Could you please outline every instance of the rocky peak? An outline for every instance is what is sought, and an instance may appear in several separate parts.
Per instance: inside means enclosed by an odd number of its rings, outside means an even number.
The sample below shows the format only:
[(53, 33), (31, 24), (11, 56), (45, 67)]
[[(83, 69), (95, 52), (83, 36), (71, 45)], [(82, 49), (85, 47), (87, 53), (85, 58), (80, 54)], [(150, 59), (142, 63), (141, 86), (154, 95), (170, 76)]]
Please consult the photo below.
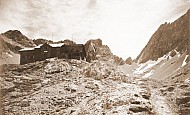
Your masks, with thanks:
[(114, 61), (116, 65), (124, 65), (125, 63), (125, 62), (122, 58), (115, 55), (114, 56)]
[(29, 39), (19, 31), (17, 30), (10, 30), (4, 33), (1, 34), (9, 39), (11, 39), (11, 40), (20, 44), (23, 46), (27, 47), (31, 47), (35, 46), (34, 42), (33, 41)]
[(147, 44), (141, 52), (137, 58), (136, 61), (140, 63), (143, 63), (149, 60), (156, 60), (161, 57), (165, 55), (170, 52), (170, 51), (175, 50), (181, 53), (185, 52), (189, 52), (187, 53), (190, 54), (190, 44), (189, 46), (190, 40), (189, 41), (190, 35), (190, 13), (190, 9), (188, 12), (172, 23), (167, 23), (162, 24), (152, 36)]
[(125, 61), (126, 64), (131, 65), (133, 62), (132, 58), (130, 57), (128, 57)]

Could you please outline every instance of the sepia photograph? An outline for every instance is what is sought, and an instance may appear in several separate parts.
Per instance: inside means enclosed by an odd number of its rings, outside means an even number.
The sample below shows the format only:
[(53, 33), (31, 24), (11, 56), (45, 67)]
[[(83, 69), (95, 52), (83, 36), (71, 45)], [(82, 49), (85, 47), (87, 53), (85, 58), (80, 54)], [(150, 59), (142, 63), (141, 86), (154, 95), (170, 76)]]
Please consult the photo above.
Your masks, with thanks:
[(190, 0), (87, 0), (0, 0), (0, 102), (0, 115), (190, 115), (190, 13)]

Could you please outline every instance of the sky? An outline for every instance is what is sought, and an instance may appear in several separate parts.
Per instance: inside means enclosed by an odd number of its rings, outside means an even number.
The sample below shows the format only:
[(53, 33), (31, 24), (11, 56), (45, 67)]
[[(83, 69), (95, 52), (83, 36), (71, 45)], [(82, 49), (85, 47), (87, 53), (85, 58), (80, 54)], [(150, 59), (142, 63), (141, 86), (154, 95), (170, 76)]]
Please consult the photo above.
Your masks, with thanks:
[(160, 25), (166, 22), (172, 22), (187, 12), (190, 7), (190, 0), (0, 0), (0, 34), (9, 30), (20, 30), (23, 34), (32, 39), (43, 38), (56, 41), (60, 40), (69, 39), (73, 40), (78, 43), (85, 43), (87, 40), (100, 38), (103, 42), (103, 44), (108, 45), (113, 53), (125, 59), (130, 56), (134, 59), (139, 55), (141, 51), (147, 43), (150, 38)]

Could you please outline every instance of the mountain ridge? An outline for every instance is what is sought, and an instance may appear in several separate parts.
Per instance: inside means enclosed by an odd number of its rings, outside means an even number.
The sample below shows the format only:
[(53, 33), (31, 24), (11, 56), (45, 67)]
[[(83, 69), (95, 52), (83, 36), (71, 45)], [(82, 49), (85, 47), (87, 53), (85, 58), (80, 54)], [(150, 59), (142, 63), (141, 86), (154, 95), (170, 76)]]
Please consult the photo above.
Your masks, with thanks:
[(166, 22), (160, 26), (152, 36), (145, 47), (143, 49), (137, 57), (136, 60), (136, 62), (143, 63), (148, 61), (149, 60), (156, 60), (161, 57), (165, 55), (171, 51), (174, 50), (180, 51), (178, 52), (182, 53), (187, 51), (189, 55), (190, 53), (190, 48), (189, 43), (190, 45), (190, 38), (189, 40), (190, 34), (190, 13), (190, 9), (189, 9), (186, 14), (183, 15), (175, 21), (171, 23), (168, 23)]

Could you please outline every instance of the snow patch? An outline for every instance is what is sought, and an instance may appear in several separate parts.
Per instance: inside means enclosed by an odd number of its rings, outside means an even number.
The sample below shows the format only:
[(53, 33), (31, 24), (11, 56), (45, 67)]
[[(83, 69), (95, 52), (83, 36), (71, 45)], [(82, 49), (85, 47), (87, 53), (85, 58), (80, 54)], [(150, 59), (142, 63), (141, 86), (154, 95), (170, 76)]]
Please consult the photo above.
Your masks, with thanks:
[(143, 76), (142, 78), (147, 78), (151, 76), (154, 72), (153, 70)]
[(152, 61), (152, 60), (145, 63), (141, 64), (140, 65), (134, 72), (134, 74), (142, 74), (152, 67), (159, 63), (162, 59), (160, 59), (156, 61)]
[(6, 54), (10, 57), (14, 57), (12, 55), (6, 52)]
[[(170, 55), (172, 51), (171, 51), (165, 55), (162, 57), (161, 57), (157, 59), (159, 60), (155, 61), (150, 60), (145, 63), (139, 64), (139, 65), (135, 71), (132, 73), (135, 75), (139, 75), (143, 74), (143, 77), (146, 78), (150, 76), (154, 73), (154, 71), (150, 71), (150, 69), (161, 62), (161, 61), (168, 60), (172, 59), (174, 57), (170, 56)], [(175, 51), (177, 56), (180, 57), (181, 55), (178, 51), (174, 50)], [(160, 66), (161, 68), (164, 64), (165, 65), (164, 61)]]
[(189, 78), (185, 80), (184, 83), (189, 84), (190, 84), (190, 78)]
[(30, 51), (35, 49), (33, 48), (26, 48), (19, 50), (20, 51)]
[(91, 46), (92, 46), (94, 53), (96, 51), (93, 43), (91, 41)]
[(59, 43), (61, 44), (48, 44), (52, 47), (60, 47), (65, 44), (63, 43)]
[(182, 67), (186, 65), (187, 64), (186, 59), (187, 59), (189, 55), (186, 55), (186, 56), (182, 64)]

